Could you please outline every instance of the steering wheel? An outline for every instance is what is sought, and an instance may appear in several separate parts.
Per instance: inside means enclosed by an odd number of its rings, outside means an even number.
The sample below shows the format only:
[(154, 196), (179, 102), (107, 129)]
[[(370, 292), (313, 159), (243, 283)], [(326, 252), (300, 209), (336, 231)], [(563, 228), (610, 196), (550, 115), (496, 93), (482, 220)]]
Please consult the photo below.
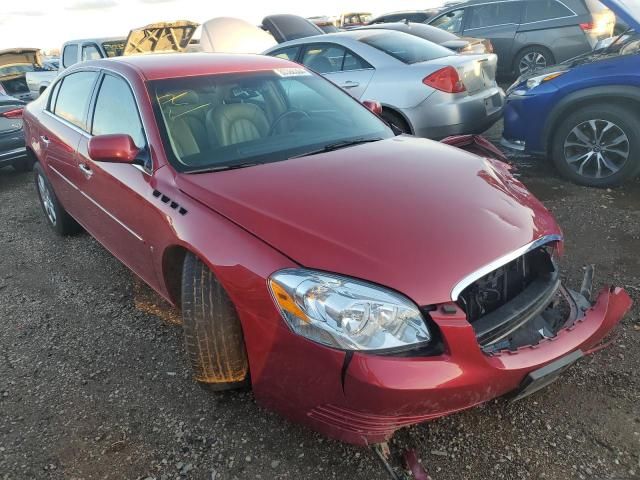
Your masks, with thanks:
[(284, 112), (276, 118), (272, 124), (267, 136), (272, 136), (275, 132), (280, 123), (286, 118), (293, 115), (298, 115), (302, 117), (310, 118), (310, 115), (306, 112), (298, 110), (290, 110)]

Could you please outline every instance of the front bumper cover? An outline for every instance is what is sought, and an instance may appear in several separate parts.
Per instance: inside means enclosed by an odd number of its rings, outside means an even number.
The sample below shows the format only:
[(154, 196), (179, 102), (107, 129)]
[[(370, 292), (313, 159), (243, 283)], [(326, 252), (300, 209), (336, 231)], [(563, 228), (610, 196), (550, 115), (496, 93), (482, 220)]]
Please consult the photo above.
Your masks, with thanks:
[(615, 326), (633, 304), (627, 293), (622, 288), (606, 288), (601, 292), (592, 306), (571, 326), (560, 330), (556, 336), (543, 340), (536, 345), (489, 355), (483, 353), (477, 341), (474, 329), (467, 321), (464, 312), (454, 303), (449, 304), (446, 313), (442, 305), (430, 315), (440, 329), (446, 344), (446, 353), (435, 357), (397, 358), (354, 353), (344, 373), (344, 397), (332, 403), (318, 405), (306, 412), (306, 423), (324, 434), (350, 443), (364, 445), (387, 441), (397, 429), (469, 408), (516, 390), (528, 374), (578, 350), (589, 353)]

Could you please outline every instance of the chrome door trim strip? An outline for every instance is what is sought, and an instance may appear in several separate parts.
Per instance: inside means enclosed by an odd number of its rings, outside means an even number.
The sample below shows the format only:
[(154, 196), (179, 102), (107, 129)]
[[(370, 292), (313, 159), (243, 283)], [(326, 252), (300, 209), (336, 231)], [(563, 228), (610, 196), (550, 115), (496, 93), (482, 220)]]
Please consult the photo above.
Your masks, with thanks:
[(455, 302), (464, 289), (471, 284), (491, 272), (503, 266), (528, 252), (548, 243), (563, 240), (563, 236), (559, 234), (551, 234), (539, 238), (491, 262), (470, 274), (466, 276), (455, 285), (451, 292), (451, 300)]

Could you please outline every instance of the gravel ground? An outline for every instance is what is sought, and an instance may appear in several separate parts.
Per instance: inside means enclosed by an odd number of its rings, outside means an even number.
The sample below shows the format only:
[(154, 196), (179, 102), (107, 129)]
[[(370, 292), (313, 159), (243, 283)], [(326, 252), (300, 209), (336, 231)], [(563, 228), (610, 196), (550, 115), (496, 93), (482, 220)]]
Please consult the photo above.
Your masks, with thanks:
[[(61, 239), (52, 235), (38, 206), (30, 175), (4, 169), (0, 171), (0, 381), (0, 479), (279, 479), (387, 479), (370, 451), (332, 442), (257, 407), (250, 392), (212, 393), (200, 388), (191, 380), (176, 316), (87, 234)], [(514, 405), (501, 399), (466, 412), (407, 429), (398, 434), (391, 446), (414, 445), (434, 480), (486, 479), (640, 479), (640, 309), (636, 306), (618, 328), (619, 337), (614, 346), (583, 361), (549, 388)], [(516, 157), (522, 179), (556, 215), (567, 237), (564, 265), (567, 283), (579, 284), (584, 264), (597, 264), (596, 284), (624, 285), (640, 305), (640, 181), (613, 191), (586, 189), (561, 181), (544, 162)], [(500, 126), (488, 133), (495, 139)]]

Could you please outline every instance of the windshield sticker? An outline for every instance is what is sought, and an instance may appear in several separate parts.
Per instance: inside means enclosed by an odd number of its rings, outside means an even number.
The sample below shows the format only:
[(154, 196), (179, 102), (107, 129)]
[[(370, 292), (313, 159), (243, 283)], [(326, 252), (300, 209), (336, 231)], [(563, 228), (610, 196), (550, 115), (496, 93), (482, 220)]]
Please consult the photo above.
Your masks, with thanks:
[(291, 68), (283, 68), (275, 69), (274, 72), (280, 76), (283, 77), (306, 76), (311, 76), (311, 73), (306, 70), (307, 69), (293, 67)]

